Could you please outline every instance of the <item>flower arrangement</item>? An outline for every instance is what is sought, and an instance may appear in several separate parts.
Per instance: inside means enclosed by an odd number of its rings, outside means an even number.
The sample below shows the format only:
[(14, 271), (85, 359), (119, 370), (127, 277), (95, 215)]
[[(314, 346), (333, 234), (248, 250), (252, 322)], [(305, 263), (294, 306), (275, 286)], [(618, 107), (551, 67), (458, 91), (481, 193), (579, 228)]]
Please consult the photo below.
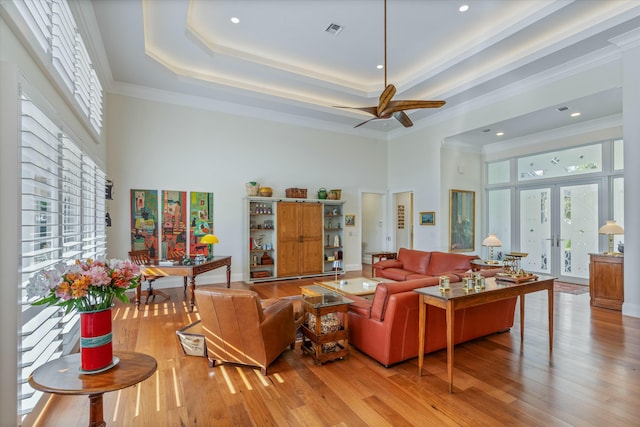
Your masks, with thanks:
[(27, 298), (40, 297), (33, 305), (54, 305), (65, 307), (68, 314), (73, 308), (80, 312), (96, 311), (111, 308), (114, 297), (125, 303), (130, 302), (125, 292), (140, 285), (141, 277), (139, 266), (128, 260), (90, 260), (76, 260), (74, 264), (68, 265), (62, 261), (49, 270), (42, 271), (31, 277), (27, 287)]

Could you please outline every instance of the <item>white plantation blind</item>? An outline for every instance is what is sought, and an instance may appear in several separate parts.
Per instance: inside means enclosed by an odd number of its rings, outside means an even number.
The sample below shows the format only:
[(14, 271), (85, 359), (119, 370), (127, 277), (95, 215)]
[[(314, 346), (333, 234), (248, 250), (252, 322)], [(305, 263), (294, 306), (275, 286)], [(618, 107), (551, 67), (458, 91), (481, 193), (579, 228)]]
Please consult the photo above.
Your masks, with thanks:
[(36, 38), (39, 45), (47, 55), (49, 54), (51, 43), (51, 31), (49, 27), (51, 20), (51, 2), (44, 0), (40, 1), (36, 0), (25, 0), (14, 2), (18, 10)]
[(21, 157), (21, 235), (21, 289), (22, 319), (20, 333), (21, 343), (18, 364), (20, 374), (19, 415), (29, 413), (43, 394), (29, 387), (28, 378), (33, 370), (50, 360), (71, 352), (78, 340), (79, 330), (78, 317), (74, 312), (66, 315), (63, 310), (55, 307), (32, 306), (26, 295), (26, 284), (34, 274), (61, 261), (71, 262), (76, 259), (94, 258), (106, 255), (105, 200), (105, 176), (103, 171), (51, 120), (24, 94), (21, 101), (21, 124), (22, 128)]
[(35, 37), (40, 48), (42, 49), (74, 99), (96, 132), (101, 133), (102, 128), (103, 98), (103, 90), (83, 40), (79, 32), (74, 18), (69, 7), (67, 0), (14, 0), (15, 5), (21, 16)]

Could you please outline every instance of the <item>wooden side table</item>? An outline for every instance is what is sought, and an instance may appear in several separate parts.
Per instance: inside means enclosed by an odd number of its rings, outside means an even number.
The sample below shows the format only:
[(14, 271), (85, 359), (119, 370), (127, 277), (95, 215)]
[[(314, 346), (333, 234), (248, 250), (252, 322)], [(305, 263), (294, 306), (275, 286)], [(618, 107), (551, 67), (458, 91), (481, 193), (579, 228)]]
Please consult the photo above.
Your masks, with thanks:
[(590, 305), (615, 310), (622, 310), (622, 306), (624, 301), (624, 256), (621, 254), (590, 254)]
[(81, 366), (80, 353), (71, 354), (48, 362), (34, 370), (29, 379), (29, 383), (34, 389), (49, 393), (64, 395), (88, 395), (90, 400), (89, 427), (106, 426), (103, 413), (103, 393), (123, 389), (139, 383), (150, 377), (157, 370), (157, 362), (153, 357), (141, 353), (120, 351), (122, 352), (114, 352), (114, 357), (119, 357), (119, 363), (114, 367), (106, 371), (94, 374), (79, 374), (79, 367)]
[(375, 277), (375, 270), (373, 266), (377, 261), (385, 259), (396, 259), (397, 257), (397, 253), (395, 252), (387, 252), (384, 251), (380, 252), (376, 252), (371, 254), (372, 262), (371, 260), (372, 277)]
[[(227, 288), (230, 288), (231, 268), (231, 256), (214, 256), (213, 258), (204, 262), (197, 264), (193, 264), (187, 265), (179, 264), (167, 266), (162, 266), (158, 264), (152, 264), (139, 266), (143, 275), (160, 277), (165, 276), (182, 276), (184, 279), (184, 290), (187, 291), (187, 284), (189, 283), (189, 296), (190, 311), (193, 311), (195, 304), (195, 300), (196, 276), (216, 269), (222, 267), (226, 266), (226, 272)], [(140, 299), (140, 285), (136, 288), (135, 303), (139, 307)]]
[(496, 260), (491, 261), (487, 262), (486, 260), (478, 259), (474, 259), (470, 261), (472, 271), (477, 271), (485, 269), (485, 270), (490, 269), (500, 269), (504, 267), (504, 263), (502, 261)]
[[(348, 358), (349, 354), (348, 339), (348, 305), (354, 301), (318, 285), (309, 286), (302, 287), (303, 300), (305, 309), (304, 322), (301, 328), (303, 336), (302, 349), (303, 353), (311, 354), (315, 359), (317, 366), (325, 362), (341, 358)], [(338, 331), (322, 333), (322, 316), (343, 312), (343, 325)], [(336, 343), (337, 350), (324, 352), (322, 344)], [(315, 316), (315, 328), (309, 328), (309, 315)]]

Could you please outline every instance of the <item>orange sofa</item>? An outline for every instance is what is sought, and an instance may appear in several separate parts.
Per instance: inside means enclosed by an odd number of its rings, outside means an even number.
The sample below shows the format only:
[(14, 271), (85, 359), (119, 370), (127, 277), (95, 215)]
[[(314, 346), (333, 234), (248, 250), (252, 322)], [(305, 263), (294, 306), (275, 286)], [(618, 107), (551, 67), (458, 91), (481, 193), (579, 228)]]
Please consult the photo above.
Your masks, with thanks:
[(383, 260), (373, 264), (375, 277), (382, 277), (398, 281), (437, 276), (443, 275), (449, 273), (460, 275), (471, 269), (471, 260), (479, 258), (477, 255), (467, 255), (456, 253), (439, 252), (437, 251), (429, 252), (411, 249), (400, 248), (396, 259)]
[[(414, 258), (407, 263), (407, 255), (416, 256), (415, 251), (400, 249), (398, 263), (392, 263), (390, 259), (375, 264), (380, 277), (392, 278), (404, 274), (408, 277), (420, 276), (406, 280), (400, 278), (398, 282), (382, 283), (378, 285), (372, 299), (355, 296), (348, 296), (355, 301), (349, 307), (348, 317), (349, 331), (349, 343), (386, 367), (418, 356), (419, 296), (413, 289), (438, 285), (440, 275), (447, 275), (452, 282), (460, 281), (463, 274), (469, 270), (471, 257), (463, 255), (438, 252), (427, 253), (430, 261), (438, 261), (440, 264), (429, 269), (429, 265)], [(491, 334), (508, 330), (513, 326), (516, 301), (515, 297), (510, 299), (459, 310), (455, 313), (454, 342), (457, 344)], [(427, 306), (426, 319), (425, 354), (446, 348), (446, 326), (445, 311), (437, 307)], [(481, 272), (486, 277), (494, 275), (498, 270), (489, 270)], [(415, 268), (420, 267), (420, 272), (409, 270), (401, 272), (406, 267)], [(429, 271), (436, 274), (432, 277), (422, 273)], [(466, 264), (460, 261), (466, 256)]]

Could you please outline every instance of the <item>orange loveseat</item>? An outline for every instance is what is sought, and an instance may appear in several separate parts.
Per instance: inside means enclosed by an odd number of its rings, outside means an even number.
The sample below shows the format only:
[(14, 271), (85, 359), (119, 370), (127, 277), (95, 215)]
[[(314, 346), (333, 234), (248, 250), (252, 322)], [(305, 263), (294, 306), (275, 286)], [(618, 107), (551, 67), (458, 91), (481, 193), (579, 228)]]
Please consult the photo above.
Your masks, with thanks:
[(444, 275), (448, 273), (452, 273), (459, 276), (471, 269), (471, 260), (479, 258), (478, 256), (434, 251), (430, 252), (404, 248), (400, 248), (396, 259), (383, 260), (373, 264), (375, 276), (400, 281)]
[[(418, 278), (378, 284), (372, 300), (356, 296), (348, 296), (355, 301), (349, 307), (348, 317), (349, 331), (349, 343), (385, 366), (389, 366), (418, 356), (419, 296), (413, 289), (438, 285), (440, 275), (447, 275), (452, 282), (460, 281), (463, 274), (469, 270), (471, 257), (467, 256), (466, 265), (458, 262), (463, 258), (458, 254), (450, 254), (439, 252), (432, 252), (428, 258), (431, 262), (435, 261), (441, 262), (440, 266), (429, 269), (428, 265), (422, 264), (422, 271), (430, 271), (438, 274), (433, 277), (419, 273), (409, 271), (408, 276), (419, 274)], [(455, 314), (454, 342), (457, 344), (491, 334), (508, 330), (513, 326), (516, 300), (515, 296), (514, 298), (459, 310)], [(425, 354), (446, 348), (446, 327), (445, 310), (428, 305), (426, 315)], [(391, 263), (387, 260), (375, 264), (379, 272), (390, 273), (396, 278), (406, 264)], [(403, 251), (422, 252), (401, 249), (398, 262), (403, 263)], [(490, 270), (482, 272), (485, 276), (494, 275), (498, 270)], [(413, 253), (405, 253), (404, 261), (408, 260), (405, 255), (417, 255)], [(385, 268), (379, 268), (381, 263), (385, 263)], [(381, 273), (378, 277), (390, 277)], [(449, 254), (453, 258), (446, 259)], [(408, 266), (415, 268), (410, 262)]]

